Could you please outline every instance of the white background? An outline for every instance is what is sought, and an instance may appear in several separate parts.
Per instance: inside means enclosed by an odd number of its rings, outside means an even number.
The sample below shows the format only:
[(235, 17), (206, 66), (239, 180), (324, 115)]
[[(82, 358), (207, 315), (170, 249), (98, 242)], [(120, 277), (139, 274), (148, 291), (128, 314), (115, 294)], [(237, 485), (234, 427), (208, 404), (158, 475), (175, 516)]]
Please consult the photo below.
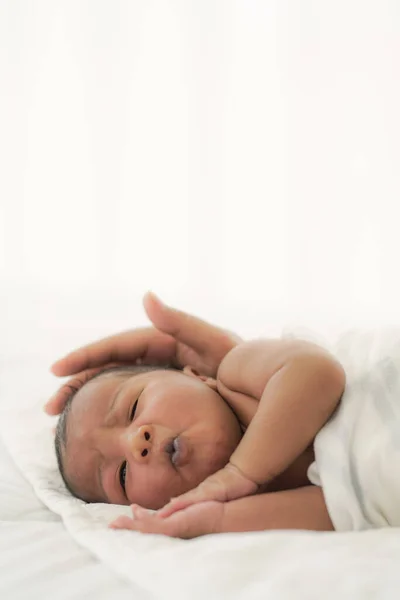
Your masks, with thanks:
[(398, 0), (224, 0), (64, 0), (0, 0), (0, 318), (2, 351), (9, 356), (18, 351), (39, 352), (51, 359), (79, 344), (108, 333), (147, 323), (140, 304), (143, 293), (151, 288), (167, 302), (248, 336), (279, 335), (283, 327), (299, 325), (328, 336), (349, 326), (400, 323), (399, 255), (400, 131), (400, 5)]

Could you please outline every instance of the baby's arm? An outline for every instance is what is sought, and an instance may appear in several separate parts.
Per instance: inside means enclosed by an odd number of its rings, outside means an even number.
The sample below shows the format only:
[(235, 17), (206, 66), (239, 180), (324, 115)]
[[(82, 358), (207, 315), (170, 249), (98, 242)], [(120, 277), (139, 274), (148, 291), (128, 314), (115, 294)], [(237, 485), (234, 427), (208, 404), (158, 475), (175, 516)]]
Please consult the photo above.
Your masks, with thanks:
[(299, 529), (319, 531), (333, 531), (334, 527), (328, 513), (321, 487), (311, 485), (300, 488), (244, 497), (224, 503), (222, 515), (219, 522), (218, 532), (223, 533), (228, 532), (259, 531), (277, 529)]
[(116, 529), (128, 529), (145, 533), (153, 533), (186, 539), (216, 533), (271, 530), (276, 529), (300, 529), (320, 531), (332, 531), (334, 528), (326, 507), (321, 487), (307, 486), (301, 488), (240, 498), (229, 502), (207, 501), (193, 504), (165, 518), (160, 518), (156, 512), (146, 510), (136, 505), (132, 505), (134, 517), (121, 516), (109, 526)]
[(248, 478), (260, 486), (269, 482), (285, 470), (309, 445), (337, 407), (345, 387), (345, 374), (341, 365), (324, 349), (314, 344), (299, 340), (255, 340), (241, 344), (229, 352), (220, 365), (217, 376), (218, 390), (222, 396), (227, 398), (236, 393), (251, 397), (259, 401), (258, 408), (245, 434), (230, 459), (230, 464), (234, 466)]

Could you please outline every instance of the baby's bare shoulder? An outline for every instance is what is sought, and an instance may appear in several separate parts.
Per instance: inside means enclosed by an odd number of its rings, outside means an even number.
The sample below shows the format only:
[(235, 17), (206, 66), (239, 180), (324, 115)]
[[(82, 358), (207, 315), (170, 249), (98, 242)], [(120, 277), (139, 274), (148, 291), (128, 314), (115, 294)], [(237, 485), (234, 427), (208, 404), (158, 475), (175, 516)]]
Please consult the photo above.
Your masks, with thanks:
[(276, 373), (287, 363), (297, 357), (301, 359), (317, 361), (321, 368), (339, 368), (338, 363), (326, 349), (316, 344), (304, 340), (292, 339), (271, 338), (269, 339), (258, 339), (242, 343), (231, 350), (225, 357), (221, 363), (217, 375), (217, 381), (223, 388), (235, 392), (240, 392), (259, 400), (269, 380)]

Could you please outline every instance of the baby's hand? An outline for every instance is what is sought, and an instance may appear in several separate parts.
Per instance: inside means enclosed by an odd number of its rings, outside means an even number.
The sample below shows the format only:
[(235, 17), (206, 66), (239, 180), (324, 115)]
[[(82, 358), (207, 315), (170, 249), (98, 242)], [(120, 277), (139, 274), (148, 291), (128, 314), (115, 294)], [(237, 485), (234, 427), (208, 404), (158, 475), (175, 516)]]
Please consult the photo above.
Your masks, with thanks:
[(226, 502), (246, 496), (254, 494), (258, 489), (258, 485), (254, 482), (250, 480), (236, 467), (229, 462), (224, 468), (218, 471), (206, 479), (194, 489), (173, 499), (161, 509), (157, 513), (159, 517), (168, 517), (177, 511), (187, 508), (188, 506), (202, 502), (214, 500), (220, 502)]
[(150, 533), (161, 534), (173, 537), (188, 539), (208, 534), (217, 533), (221, 533), (221, 527), (224, 510), (224, 503), (213, 501), (209, 501), (196, 504), (178, 512), (167, 518), (160, 518), (157, 512), (151, 512), (133, 503), (132, 507), (133, 519), (125, 516), (119, 517), (109, 526), (114, 529), (128, 529), (144, 533)]

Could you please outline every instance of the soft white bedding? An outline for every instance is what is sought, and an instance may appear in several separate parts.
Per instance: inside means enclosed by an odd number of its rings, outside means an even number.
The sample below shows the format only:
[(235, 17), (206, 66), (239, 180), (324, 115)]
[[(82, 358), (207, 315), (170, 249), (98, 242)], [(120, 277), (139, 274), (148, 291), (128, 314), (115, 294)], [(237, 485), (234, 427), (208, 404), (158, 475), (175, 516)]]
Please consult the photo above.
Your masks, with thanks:
[[(370, 598), (385, 600), (397, 599), (400, 586), (400, 529), (386, 529), (347, 533), (283, 532), (264, 532), (216, 535), (185, 541), (160, 536), (109, 530), (106, 525), (115, 515), (125, 513), (128, 508), (105, 505), (88, 505), (69, 496), (65, 491), (57, 469), (52, 445), (51, 420), (41, 412), (41, 403), (48, 393), (48, 381), (36, 366), (27, 373), (27, 366), (17, 380), (11, 368), (2, 374), (2, 384), (6, 380), (7, 408), (0, 415), (0, 436), (23, 477), (27, 501), (26, 510), (16, 500), (14, 518), (9, 505), (18, 497), (18, 485), (22, 483), (21, 475), (15, 477), (16, 484), (2, 490), (0, 513), (2, 529), (0, 545), (0, 597), (23, 597), (27, 590), (36, 589), (49, 598), (51, 589), (60, 598), (124, 598), (128, 596), (136, 598), (186, 598), (271, 598), (278, 600), (342, 599), (363, 600)], [(35, 389), (36, 407), (26, 404), (20, 413), (15, 409), (31, 391)], [(25, 519), (30, 511), (37, 512), (41, 520)], [(39, 388), (44, 390), (39, 398)]]
[(14, 600), (57, 598), (61, 600), (86, 600), (93, 598), (104, 600), (111, 598), (118, 600), (151, 600), (146, 592), (125, 581), (87, 549), (76, 542), (66, 529), (60, 516), (48, 508), (39, 498), (30, 482), (25, 476), (26, 471), (16, 465), (5, 444), (2, 433), (7, 427), (5, 413), (13, 407), (29, 407), (35, 399), (38, 406), (54, 386), (54, 381), (47, 373), (47, 363), (31, 356), (27, 361), (24, 355), (7, 359), (0, 357), (0, 598)]
[(337, 531), (361, 530), (391, 526), (400, 527), (400, 478), (397, 471), (400, 460), (400, 329), (393, 328), (372, 331), (351, 331), (341, 337), (335, 348), (335, 353), (345, 368), (347, 380), (342, 402), (333, 416), (317, 435), (314, 444), (316, 462), (310, 468), (308, 474), (311, 481), (318, 485), (322, 485), (330, 516)]

